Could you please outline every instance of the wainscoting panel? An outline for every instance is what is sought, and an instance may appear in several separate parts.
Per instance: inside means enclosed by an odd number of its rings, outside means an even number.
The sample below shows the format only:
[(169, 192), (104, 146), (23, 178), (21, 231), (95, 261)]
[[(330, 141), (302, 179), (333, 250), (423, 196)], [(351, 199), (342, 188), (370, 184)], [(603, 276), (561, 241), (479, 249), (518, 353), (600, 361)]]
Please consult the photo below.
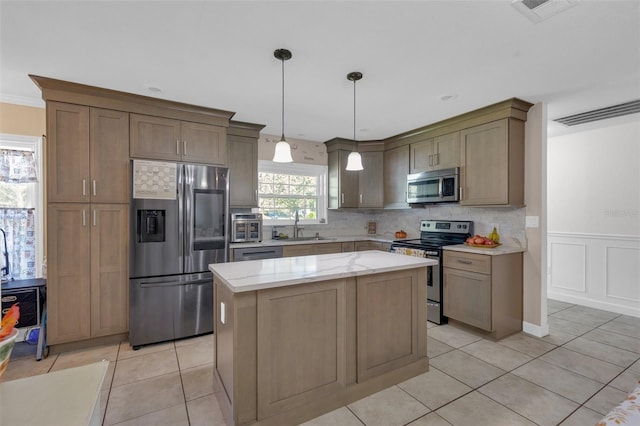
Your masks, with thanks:
[(633, 302), (640, 303), (640, 249), (629, 247), (607, 246), (606, 249), (606, 296), (625, 300)]
[(550, 260), (551, 278), (550, 283), (553, 288), (563, 289), (586, 293), (586, 245), (582, 244), (561, 242), (550, 243)]
[(560, 233), (548, 232), (548, 245), (549, 261), (547, 294), (549, 298), (638, 317), (640, 316), (640, 236), (635, 236), (571, 233)]

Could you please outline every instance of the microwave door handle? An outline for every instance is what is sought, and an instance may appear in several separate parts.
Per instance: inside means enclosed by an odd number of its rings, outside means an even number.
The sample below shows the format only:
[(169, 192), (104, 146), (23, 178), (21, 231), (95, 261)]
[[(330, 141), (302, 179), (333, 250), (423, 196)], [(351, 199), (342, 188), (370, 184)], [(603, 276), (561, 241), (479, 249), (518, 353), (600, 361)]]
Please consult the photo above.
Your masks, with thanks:
[(439, 179), (438, 190), (439, 194), (439, 198), (443, 198), (443, 178)]

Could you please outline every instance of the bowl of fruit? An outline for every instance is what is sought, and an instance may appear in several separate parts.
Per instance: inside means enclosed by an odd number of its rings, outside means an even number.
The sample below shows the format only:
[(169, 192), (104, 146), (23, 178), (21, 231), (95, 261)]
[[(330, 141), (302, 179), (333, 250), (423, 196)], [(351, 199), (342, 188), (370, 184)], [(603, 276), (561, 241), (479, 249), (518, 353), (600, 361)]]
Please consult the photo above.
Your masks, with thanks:
[(475, 235), (466, 239), (465, 244), (469, 246), (481, 248), (495, 248), (501, 244), (488, 237), (484, 237), (479, 235)]

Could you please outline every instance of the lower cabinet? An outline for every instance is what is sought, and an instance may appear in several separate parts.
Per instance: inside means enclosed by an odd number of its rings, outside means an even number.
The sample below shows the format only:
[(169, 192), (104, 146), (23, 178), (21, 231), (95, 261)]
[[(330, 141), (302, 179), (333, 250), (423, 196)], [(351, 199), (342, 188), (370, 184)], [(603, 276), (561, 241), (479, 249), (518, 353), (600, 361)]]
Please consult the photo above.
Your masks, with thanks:
[(114, 334), (128, 332), (128, 285), (129, 205), (123, 204), (49, 203), (48, 208), (48, 231), (47, 324), (47, 343), (52, 345), (77, 341)]
[(522, 253), (515, 253), (499, 255), (487, 255), (444, 250), (444, 315), (450, 318), (485, 331), (496, 340), (522, 330)]
[(342, 252), (342, 243), (314, 243), (310, 244), (283, 245), (283, 257), (289, 257), (313, 255), (323, 254), (338, 253)]
[(377, 241), (365, 240), (363, 241), (356, 241), (354, 246), (355, 251), (363, 251), (372, 250), (389, 251), (392, 244)]

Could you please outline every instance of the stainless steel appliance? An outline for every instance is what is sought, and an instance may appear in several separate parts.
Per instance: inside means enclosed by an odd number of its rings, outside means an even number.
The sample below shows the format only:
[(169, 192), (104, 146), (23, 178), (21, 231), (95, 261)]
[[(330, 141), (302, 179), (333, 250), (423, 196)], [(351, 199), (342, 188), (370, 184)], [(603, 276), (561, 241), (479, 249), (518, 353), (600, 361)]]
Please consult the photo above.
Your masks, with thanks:
[(428, 268), (427, 279), (427, 312), (428, 320), (437, 324), (447, 323), (447, 319), (444, 315), (443, 308), (443, 264), (442, 247), (444, 246), (464, 243), (467, 238), (473, 234), (473, 221), (422, 220), (420, 224), (420, 239), (393, 240), (391, 251), (397, 253), (435, 259), (439, 262), (438, 266)]
[(142, 345), (213, 332), (213, 291), (212, 274), (208, 270), (208, 264), (227, 261), (229, 240), (226, 225), (228, 218), (228, 169), (212, 166), (133, 160), (132, 182), (130, 258), (130, 326), (129, 337), (131, 346), (136, 349)]
[(237, 248), (233, 248), (233, 262), (240, 261), (253, 260), (266, 259), (279, 258), (283, 257), (283, 250), (282, 246), (269, 246), (265, 247), (259, 247)]
[(233, 213), (231, 219), (231, 242), (258, 242), (262, 241), (262, 222), (263, 224), (262, 214), (258, 213)]
[(430, 203), (453, 202), (459, 201), (459, 168), (453, 168), (407, 175), (407, 203)]

